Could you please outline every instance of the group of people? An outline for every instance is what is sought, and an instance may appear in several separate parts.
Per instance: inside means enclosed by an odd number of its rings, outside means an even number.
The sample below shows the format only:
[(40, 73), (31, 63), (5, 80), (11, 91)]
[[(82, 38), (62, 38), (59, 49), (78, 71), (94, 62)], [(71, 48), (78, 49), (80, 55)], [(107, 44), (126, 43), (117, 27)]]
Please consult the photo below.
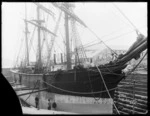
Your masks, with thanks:
[[(57, 106), (56, 104), (55, 101), (52, 105), (51, 102), (49, 98), (48, 100), (48, 108), (46, 109), (50, 110), (53, 108), (54, 110)], [(36, 95), (35, 100), (36, 107), (39, 111), (39, 97), (37, 96)], [(52, 106), (52, 108), (50, 107)]]

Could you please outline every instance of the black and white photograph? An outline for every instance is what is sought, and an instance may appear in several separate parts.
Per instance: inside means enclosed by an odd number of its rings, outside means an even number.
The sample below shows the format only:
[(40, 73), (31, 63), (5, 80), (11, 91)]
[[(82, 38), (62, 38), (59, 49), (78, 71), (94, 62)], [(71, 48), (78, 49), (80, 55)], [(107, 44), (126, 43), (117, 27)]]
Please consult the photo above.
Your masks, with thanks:
[(8, 83), (16, 95), (20, 105), (23, 114), (47, 114), (51, 115), (58, 114), (75, 114), (79, 115), (86, 114), (128, 114), (148, 114), (148, 97), (147, 92), (148, 88), (147, 81), (147, 43), (148, 25), (147, 21), (148, 17), (148, 2), (90, 2), (2, 2), (1, 5), (1, 29), (2, 34), (1, 43), (2, 74), (4, 78)]

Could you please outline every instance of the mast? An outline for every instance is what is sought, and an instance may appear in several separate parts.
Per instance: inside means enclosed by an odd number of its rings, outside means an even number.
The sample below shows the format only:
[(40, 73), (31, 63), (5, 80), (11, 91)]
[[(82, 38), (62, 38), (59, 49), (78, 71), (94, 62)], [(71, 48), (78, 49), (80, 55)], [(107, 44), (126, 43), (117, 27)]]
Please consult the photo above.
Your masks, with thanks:
[[(71, 62), (70, 51), (70, 47), (69, 43), (70, 45), (69, 38), (69, 27), (68, 14), (65, 12), (64, 11), (65, 15), (65, 26), (66, 40), (66, 49), (67, 63), (67, 70), (71, 69)], [(69, 10), (69, 5), (68, 4), (64, 4), (64, 6), (67, 7), (65, 8)]]
[[(41, 37), (40, 31), (40, 27), (38, 27), (38, 69), (41, 69), (42, 66), (40, 65), (42, 64), (41, 61), (41, 40), (40, 35)], [(38, 25), (42, 26), (41, 25), (40, 18), (40, 9), (41, 8), (37, 7), (37, 21)]]
[[(25, 38), (26, 42), (26, 62), (28, 66), (29, 64), (29, 57), (28, 44), (28, 32), (29, 34), (28, 29), (28, 25), (26, 21), (25, 22), (25, 34), (26, 40)], [(25, 20), (27, 20), (27, 7), (25, 2)]]

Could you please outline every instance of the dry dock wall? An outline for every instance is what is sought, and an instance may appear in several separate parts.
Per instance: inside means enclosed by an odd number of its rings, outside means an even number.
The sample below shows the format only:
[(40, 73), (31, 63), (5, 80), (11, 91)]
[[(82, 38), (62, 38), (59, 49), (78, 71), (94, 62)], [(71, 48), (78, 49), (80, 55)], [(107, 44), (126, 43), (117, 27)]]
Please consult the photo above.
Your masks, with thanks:
[[(147, 74), (133, 74), (129, 76), (126, 79), (121, 81), (118, 86), (118, 89), (116, 89), (115, 94), (114, 101), (121, 115), (122, 114), (146, 114), (148, 112), (147, 105), (147, 98), (148, 100), (147, 93)], [(117, 113), (115, 109), (114, 110), (114, 114), (116, 114)]]

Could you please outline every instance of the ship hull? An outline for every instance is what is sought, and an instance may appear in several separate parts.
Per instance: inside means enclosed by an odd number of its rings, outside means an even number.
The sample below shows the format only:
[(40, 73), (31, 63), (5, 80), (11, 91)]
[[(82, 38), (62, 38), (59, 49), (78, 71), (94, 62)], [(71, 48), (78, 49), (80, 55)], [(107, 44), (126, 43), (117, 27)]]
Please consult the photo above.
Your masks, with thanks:
[[(115, 87), (117, 87), (118, 83), (124, 78), (124, 74), (121, 73), (121, 69), (125, 68), (125, 66), (122, 66), (118, 67), (114, 67), (108, 68), (113, 72), (107, 71), (108, 69), (106, 68), (101, 69), (102, 78), (98, 70), (92, 68), (89, 70), (82, 69), (76, 70), (76, 73), (74, 70), (66, 71), (55, 71), (48, 74), (31, 74), (23, 73), (13, 72), (13, 76), (15, 80), (16, 80), (23, 85), (24, 85), (30, 88), (34, 88), (36, 86), (35, 85), (39, 87), (40, 88), (47, 88), (49, 89), (45, 91), (45, 94), (40, 95), (45, 97), (48, 93), (50, 98), (51, 94), (53, 99), (58, 105), (57, 106), (57, 110), (64, 111), (79, 113), (88, 113), (93, 112), (98, 113), (102, 113), (109, 112), (106, 110), (111, 109), (110, 112), (112, 112), (112, 103), (108, 103), (107, 105), (102, 102), (96, 104), (92, 101), (88, 103), (91, 99), (95, 101), (99, 100), (104, 101), (105, 99), (109, 101), (109, 100), (111, 96), (111, 100), (113, 99), (114, 95)], [(48, 99), (48, 98), (44, 98), (43, 102), (47, 103)], [(75, 102), (68, 102), (67, 98), (68, 95), (68, 99), (70, 99), (70, 101), (77, 101)], [(41, 84), (36, 84), (36, 83), (38, 79), (39, 80)], [(34, 98), (32, 101), (30, 96), (29, 100), (31, 101), (28, 102), (34, 102)], [(44, 105), (43, 109), (47, 109), (47, 105)], [(109, 91), (110, 95), (109, 97), (108, 93), (107, 89), (110, 90)], [(21, 97), (25, 100), (25, 95)], [(80, 107), (83, 109), (85, 110), (81, 110)], [(83, 100), (85, 99), (90, 99), (88, 100)], [(93, 110), (88, 110), (91, 108)], [(106, 90), (105, 85), (107, 86)], [(104, 79), (104, 84), (103, 82)], [(60, 99), (63, 98), (65, 99)], [(76, 102), (79, 101), (81, 102)]]

